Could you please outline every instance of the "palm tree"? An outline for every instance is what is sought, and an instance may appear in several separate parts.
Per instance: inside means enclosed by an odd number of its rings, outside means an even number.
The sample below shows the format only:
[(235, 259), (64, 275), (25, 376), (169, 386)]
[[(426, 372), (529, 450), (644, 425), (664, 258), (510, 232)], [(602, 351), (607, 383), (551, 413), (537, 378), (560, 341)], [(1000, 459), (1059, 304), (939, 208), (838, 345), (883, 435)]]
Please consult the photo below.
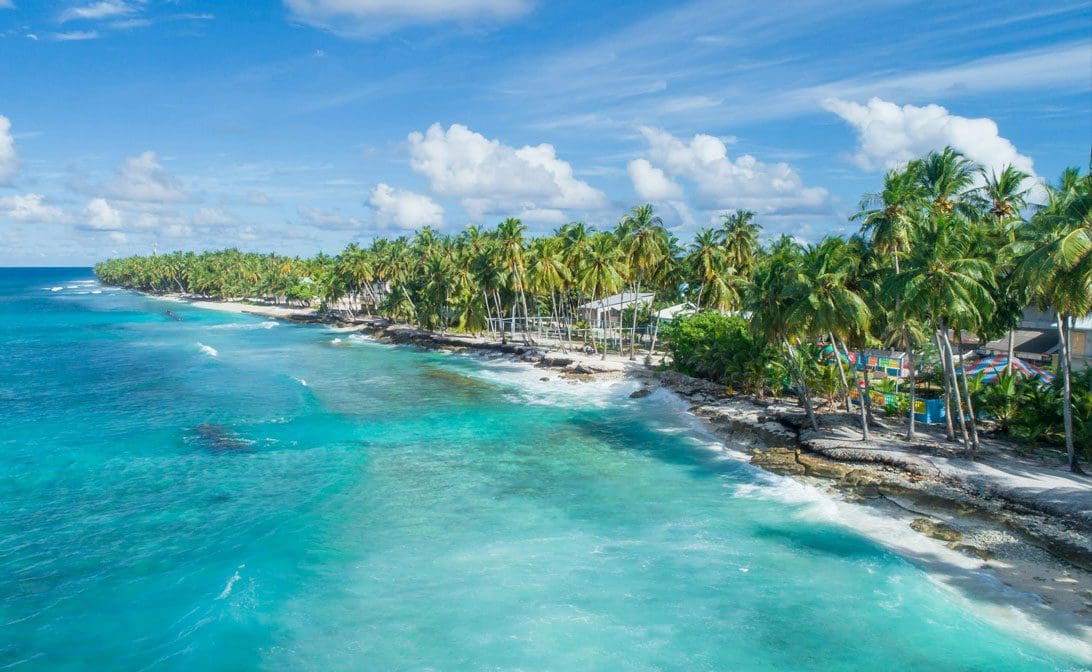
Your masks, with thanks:
[[(592, 237), (582, 264), (578, 273), (580, 287), (585, 294), (595, 299), (617, 292), (624, 283), (629, 272), (614, 236), (604, 233), (599, 233)], [(604, 329), (604, 350), (602, 354), (606, 355), (606, 333)], [(594, 348), (595, 342), (593, 337), (592, 342)]]
[[(498, 226), (497, 234), (499, 245), (499, 252), (507, 269), (509, 281), (513, 284), (511, 289), (522, 305), (524, 317), (524, 325), (525, 339), (530, 339), (529, 316), (526, 299), (525, 264), (523, 255), (524, 243), (523, 235), (526, 228), (518, 218), (507, 218)], [(513, 303), (512, 316), (512, 337), (515, 338), (515, 323), (516, 307)]]
[(755, 213), (747, 210), (740, 210), (722, 215), (722, 227), (719, 232), (720, 242), (724, 245), (727, 264), (736, 269), (737, 273), (745, 277), (749, 277), (753, 268), (756, 254), (758, 250), (758, 238), (761, 228), (754, 220)]
[[(660, 266), (667, 255), (667, 241), (661, 218), (655, 214), (652, 205), (647, 204), (634, 207), (622, 220), (619, 227), (626, 231), (622, 242), (625, 247), (626, 263), (633, 277), (634, 303), (631, 337), (630, 360), (635, 360), (637, 339), (636, 328), (640, 303), (639, 299), (642, 286), (647, 276)], [(655, 290), (650, 305), (655, 305)]]
[[(851, 287), (853, 259), (846, 242), (838, 238), (826, 238), (820, 244), (805, 249), (801, 261), (801, 269), (794, 289), (795, 301), (789, 310), (790, 320), (802, 325), (809, 325), (812, 332), (830, 338), (842, 384), (846, 391), (846, 409), (849, 410), (849, 387), (842, 363), (842, 352), (850, 362), (846, 341), (855, 334), (867, 334), (872, 313), (862, 297)], [(868, 413), (865, 396), (859, 394), (863, 440), (869, 440)]]
[(921, 162), (912, 160), (904, 170), (892, 170), (885, 174), (883, 192), (868, 195), (861, 201), (860, 211), (852, 216), (850, 220), (862, 220), (862, 233), (870, 233), (873, 246), (891, 256), (896, 273), (900, 272), (900, 256), (908, 250), (911, 232), (920, 218), (925, 192), (921, 183), (922, 167)]
[(949, 337), (950, 328), (981, 323), (983, 312), (991, 311), (995, 304), (989, 290), (992, 280), (992, 270), (987, 260), (968, 255), (969, 241), (957, 218), (952, 215), (939, 215), (931, 218), (914, 243), (911, 254), (901, 272), (886, 279), (884, 295), (896, 299), (903, 308), (927, 319), (931, 324), (944, 361), (945, 377), (954, 400), (965, 447), (970, 457), (974, 456), (974, 445), (967, 432), (966, 415), (963, 410), (960, 390), (954, 363), (954, 355)]
[(1080, 176), (1074, 168), (1065, 172), (1058, 188), (1049, 190), (1049, 203), (1034, 216), (1024, 235), (1021, 248), (1026, 250), (1018, 263), (1017, 272), (1024, 279), (1037, 303), (1044, 308), (1051, 308), (1055, 311), (1061, 351), (1060, 366), (1063, 382), (1063, 423), (1069, 469), (1075, 473), (1083, 473), (1076, 458), (1072, 406), (1072, 380), (1071, 331), (1074, 318), (1092, 314), (1092, 175)]
[(561, 240), (555, 237), (535, 239), (531, 245), (531, 261), (528, 274), (531, 288), (537, 293), (549, 295), (552, 319), (555, 323), (559, 322), (557, 295), (571, 280), (572, 274), (568, 266), (564, 263), (561, 244)]
[(752, 328), (781, 351), (796, 384), (797, 393), (807, 415), (809, 423), (814, 430), (818, 430), (818, 425), (810, 399), (806, 380), (793, 344), (805, 334), (801, 324), (793, 319), (792, 314), (796, 301), (796, 290), (802, 284), (801, 247), (786, 235), (773, 244), (769, 255), (755, 269), (753, 282), (748, 288), (747, 304), (752, 312)]

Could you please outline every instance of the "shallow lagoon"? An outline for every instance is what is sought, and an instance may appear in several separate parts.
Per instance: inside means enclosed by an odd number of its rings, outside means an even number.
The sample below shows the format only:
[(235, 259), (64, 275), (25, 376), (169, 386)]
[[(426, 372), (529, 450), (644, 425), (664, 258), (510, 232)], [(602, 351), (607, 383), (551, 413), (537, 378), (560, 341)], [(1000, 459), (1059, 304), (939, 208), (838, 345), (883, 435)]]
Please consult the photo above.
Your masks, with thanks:
[(989, 606), (958, 595), (888, 549), (850, 529), (811, 490), (755, 469), (712, 445), (662, 393), (636, 401), (612, 385), (544, 383), (515, 365), (386, 346), (320, 327), (294, 326), (167, 303), (94, 285), (88, 270), (0, 270), (0, 421), (0, 624), (0, 669), (730, 670), (1080, 670), (1068, 653), (1000, 626)]

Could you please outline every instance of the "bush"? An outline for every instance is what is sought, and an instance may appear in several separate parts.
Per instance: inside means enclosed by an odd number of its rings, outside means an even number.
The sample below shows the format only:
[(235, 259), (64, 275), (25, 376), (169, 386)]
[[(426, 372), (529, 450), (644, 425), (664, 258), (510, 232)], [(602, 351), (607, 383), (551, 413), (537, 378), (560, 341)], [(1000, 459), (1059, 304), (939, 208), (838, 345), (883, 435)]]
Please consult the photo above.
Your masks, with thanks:
[(743, 319), (712, 312), (703, 312), (694, 315), (676, 318), (663, 329), (673, 360), (673, 367), (682, 373), (723, 383), (730, 389), (746, 393), (759, 393), (780, 387), (783, 371), (777, 352), (772, 346), (753, 337)]

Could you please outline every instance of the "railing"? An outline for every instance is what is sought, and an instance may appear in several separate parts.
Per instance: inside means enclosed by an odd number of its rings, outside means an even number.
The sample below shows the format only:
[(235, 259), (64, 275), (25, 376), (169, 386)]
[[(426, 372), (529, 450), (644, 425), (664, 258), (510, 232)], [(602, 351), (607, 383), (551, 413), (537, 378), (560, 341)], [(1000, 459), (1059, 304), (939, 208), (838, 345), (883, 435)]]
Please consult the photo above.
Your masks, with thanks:
[(606, 351), (627, 354), (635, 344), (637, 349), (653, 355), (652, 346), (655, 338), (657, 346), (662, 344), (662, 335), (652, 326), (627, 327), (616, 325), (601, 327), (577, 328), (571, 324), (546, 317), (517, 318), (491, 318), (487, 319), (489, 336), (497, 339), (517, 340), (524, 339), (543, 344), (549, 344), (570, 348), (582, 348), (586, 346), (598, 352)]

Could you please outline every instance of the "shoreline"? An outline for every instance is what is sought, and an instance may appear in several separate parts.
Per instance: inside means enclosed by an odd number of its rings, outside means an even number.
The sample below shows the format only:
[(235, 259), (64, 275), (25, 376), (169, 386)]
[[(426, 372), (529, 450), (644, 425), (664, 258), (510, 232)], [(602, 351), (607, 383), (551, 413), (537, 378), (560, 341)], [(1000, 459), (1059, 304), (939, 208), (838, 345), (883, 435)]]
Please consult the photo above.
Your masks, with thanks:
[[(821, 413), (822, 432), (805, 429), (803, 413), (792, 401), (724, 396), (721, 386), (671, 371), (659, 371), (622, 357), (559, 352), (524, 343), (506, 343), (454, 334), (438, 334), (377, 318), (319, 315), (312, 309), (204, 300), (169, 295), (152, 297), (183, 302), (202, 308), (314, 324), (327, 324), (365, 334), (379, 341), (428, 349), (504, 357), (572, 384), (592, 380), (636, 381), (641, 387), (631, 396), (643, 398), (662, 388), (687, 404), (684, 411), (713, 439), (757, 467), (817, 488), (843, 507), (861, 507), (873, 515), (903, 525), (904, 538), (888, 529), (882, 540), (851, 522), (845, 523), (921, 567), (946, 587), (988, 599), (1003, 622), (1020, 613), (1026, 625), (1078, 642), (1092, 641), (1092, 482), (1035, 461), (1002, 454), (998, 441), (983, 440), (984, 455), (974, 463), (959, 457), (960, 448), (925, 428), (913, 446), (897, 435), (899, 429), (882, 420), (867, 445), (853, 429), (857, 416), (827, 412)], [(1084, 654), (1085, 662), (1092, 662), (1092, 648)]]

